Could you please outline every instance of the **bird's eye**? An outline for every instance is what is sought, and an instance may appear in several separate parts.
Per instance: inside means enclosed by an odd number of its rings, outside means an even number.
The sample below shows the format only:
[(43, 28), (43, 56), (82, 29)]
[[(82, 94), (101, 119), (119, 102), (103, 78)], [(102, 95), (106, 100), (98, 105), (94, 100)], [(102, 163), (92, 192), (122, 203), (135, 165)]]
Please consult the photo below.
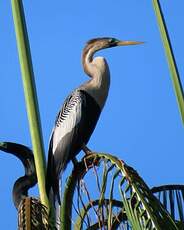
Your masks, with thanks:
[(110, 44), (111, 43), (113, 43), (117, 40), (113, 38), (109, 39)]

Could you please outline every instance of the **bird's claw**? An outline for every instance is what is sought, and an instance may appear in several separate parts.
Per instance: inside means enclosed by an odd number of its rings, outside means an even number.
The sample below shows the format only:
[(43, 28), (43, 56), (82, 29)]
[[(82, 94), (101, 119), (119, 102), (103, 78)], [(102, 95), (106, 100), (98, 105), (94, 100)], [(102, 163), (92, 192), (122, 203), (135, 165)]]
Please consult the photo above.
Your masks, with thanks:
[(83, 144), (82, 149), (86, 155), (89, 155), (93, 152), (84, 144)]

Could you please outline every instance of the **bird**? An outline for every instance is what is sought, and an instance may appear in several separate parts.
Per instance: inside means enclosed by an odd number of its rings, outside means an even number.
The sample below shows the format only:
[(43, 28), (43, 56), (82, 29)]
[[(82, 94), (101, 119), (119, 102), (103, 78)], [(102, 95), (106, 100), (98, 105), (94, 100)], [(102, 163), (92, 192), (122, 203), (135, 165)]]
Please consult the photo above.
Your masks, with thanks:
[(61, 205), (60, 197), (59, 180), (68, 163), (72, 160), (74, 164), (76, 155), (82, 150), (88, 155), (90, 151), (87, 146), (86, 146), (94, 130), (107, 98), (110, 84), (110, 71), (106, 59), (103, 57), (94, 57), (94, 55), (97, 51), (108, 48), (119, 46), (134, 45), (142, 43), (143, 42), (131, 41), (123, 41), (110, 37), (93, 38), (87, 42), (83, 50), (82, 57), (82, 63), (84, 71), (90, 78), (90, 79), (76, 89), (67, 97), (56, 118), (54, 127), (52, 131), (49, 145), (46, 181), (46, 189), (48, 197), (52, 188), (52, 194), (54, 194), (54, 200), (57, 200)]
[(0, 150), (14, 155), (15, 156), (19, 159), (20, 159), (24, 166), (25, 171), (25, 175), (17, 179), (13, 187), (13, 201), (16, 208), (18, 210), (21, 202), (24, 198), (28, 197), (28, 190), (33, 187), (37, 183), (37, 179), (35, 166), (33, 153), (31, 149), (24, 145), (11, 142), (1, 142), (0, 145)]

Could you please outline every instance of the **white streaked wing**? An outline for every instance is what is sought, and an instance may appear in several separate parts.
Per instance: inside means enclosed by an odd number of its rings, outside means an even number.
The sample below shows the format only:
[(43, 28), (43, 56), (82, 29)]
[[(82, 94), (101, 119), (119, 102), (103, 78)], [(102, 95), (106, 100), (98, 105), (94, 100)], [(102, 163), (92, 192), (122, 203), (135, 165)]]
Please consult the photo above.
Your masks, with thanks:
[(67, 98), (58, 116), (55, 127), (53, 131), (53, 153), (54, 153), (58, 145), (62, 139), (65, 135), (71, 132), (74, 132), (75, 128), (80, 121), (81, 119), (82, 111), (82, 100), (80, 92), (76, 91), (71, 96)]

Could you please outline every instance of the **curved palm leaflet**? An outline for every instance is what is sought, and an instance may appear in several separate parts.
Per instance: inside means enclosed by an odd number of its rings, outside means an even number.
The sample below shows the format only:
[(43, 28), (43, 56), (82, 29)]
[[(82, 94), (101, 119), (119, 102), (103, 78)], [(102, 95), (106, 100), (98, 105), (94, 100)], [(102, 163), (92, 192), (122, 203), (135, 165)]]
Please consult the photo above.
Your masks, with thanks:
[(157, 187), (153, 187), (151, 190), (152, 192), (163, 205), (166, 210), (171, 214), (171, 216), (176, 223), (179, 228), (180, 229), (184, 229), (184, 189), (184, 185), (176, 184), (172, 184), (174, 185), (164, 185)]
[(85, 157), (77, 164), (73, 170), (71, 175), (68, 179), (63, 200), (63, 205), (61, 211), (61, 229), (65, 230), (74, 229), (133, 229), (140, 230), (144, 229), (155, 230), (161, 230), (165, 229), (170, 230), (178, 229), (175, 223), (169, 214), (164, 208), (157, 198), (153, 195), (151, 191), (142, 179), (134, 169), (112, 155), (100, 153), (94, 153)]

